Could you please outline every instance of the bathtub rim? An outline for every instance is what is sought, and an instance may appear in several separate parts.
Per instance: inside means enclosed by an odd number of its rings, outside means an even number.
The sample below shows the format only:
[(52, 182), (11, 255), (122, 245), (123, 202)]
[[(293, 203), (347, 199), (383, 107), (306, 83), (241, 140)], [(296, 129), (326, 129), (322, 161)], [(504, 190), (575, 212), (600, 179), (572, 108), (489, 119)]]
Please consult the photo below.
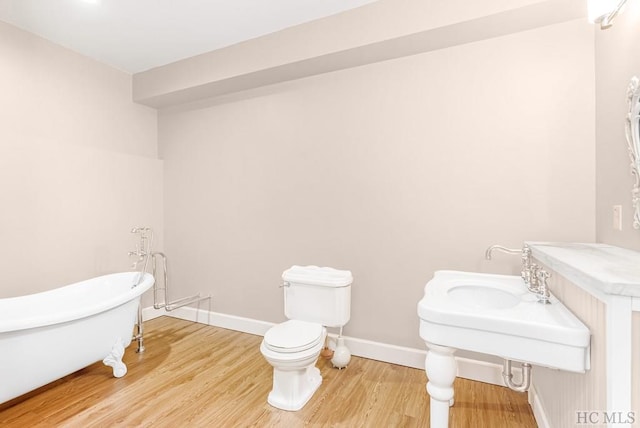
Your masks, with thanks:
[[(54, 325), (81, 319), (110, 310), (141, 296), (145, 292), (151, 288), (155, 281), (151, 274), (145, 273), (143, 280), (138, 286), (130, 288), (125, 292), (117, 294), (106, 300), (98, 301), (93, 304), (73, 310), (60, 313), (47, 313), (34, 316), (14, 319), (0, 320), (0, 334), (15, 332)], [(47, 294), (54, 294), (56, 290), (63, 289), (69, 287), (76, 286), (81, 283), (92, 281), (103, 281), (109, 278), (118, 276), (129, 277), (133, 280), (140, 272), (119, 272), (100, 276), (77, 282), (53, 289), (37, 293), (21, 296), (8, 298), (0, 300), (12, 300)]]

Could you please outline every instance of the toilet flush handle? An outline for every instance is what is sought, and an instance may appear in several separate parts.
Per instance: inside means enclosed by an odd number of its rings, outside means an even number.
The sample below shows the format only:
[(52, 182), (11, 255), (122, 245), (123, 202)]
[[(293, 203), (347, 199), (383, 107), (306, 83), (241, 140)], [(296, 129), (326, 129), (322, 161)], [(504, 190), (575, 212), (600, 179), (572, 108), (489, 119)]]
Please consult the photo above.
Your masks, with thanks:
[(280, 288), (285, 287), (289, 287), (290, 285), (290, 283), (288, 282), (283, 282), (283, 284), (278, 287)]

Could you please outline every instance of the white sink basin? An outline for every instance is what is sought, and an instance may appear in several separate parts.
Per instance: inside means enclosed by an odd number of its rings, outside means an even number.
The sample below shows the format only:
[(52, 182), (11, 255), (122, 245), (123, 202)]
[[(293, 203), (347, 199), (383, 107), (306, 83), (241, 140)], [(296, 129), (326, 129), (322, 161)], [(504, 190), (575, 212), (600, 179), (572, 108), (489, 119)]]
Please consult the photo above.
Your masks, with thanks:
[(448, 297), (462, 305), (470, 308), (481, 309), (503, 309), (515, 306), (519, 303), (520, 299), (515, 295), (508, 291), (488, 286), (479, 286), (474, 284), (472, 285), (463, 285), (452, 287), (447, 291)]
[(507, 359), (576, 372), (583, 372), (589, 368), (590, 333), (588, 328), (552, 295), (551, 304), (545, 305), (537, 302), (536, 297), (528, 291), (522, 279), (518, 276), (499, 275), (450, 271), (438, 271), (425, 287), (425, 295), (418, 305), (418, 313), (420, 320), (420, 335), (426, 342), (437, 345), (494, 355)]

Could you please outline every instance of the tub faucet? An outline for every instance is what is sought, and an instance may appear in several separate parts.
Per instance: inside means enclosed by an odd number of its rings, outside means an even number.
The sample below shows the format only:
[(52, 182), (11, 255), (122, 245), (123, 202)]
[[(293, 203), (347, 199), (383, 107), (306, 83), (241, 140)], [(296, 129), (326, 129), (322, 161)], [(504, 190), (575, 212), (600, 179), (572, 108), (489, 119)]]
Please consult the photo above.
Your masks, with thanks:
[(147, 269), (149, 257), (151, 253), (151, 249), (153, 238), (153, 232), (151, 228), (145, 227), (136, 227), (131, 229), (131, 233), (139, 235), (140, 239), (139, 243), (136, 246), (136, 250), (128, 253), (129, 257), (134, 256), (138, 258), (133, 262), (132, 268), (137, 270), (139, 264), (142, 264), (139, 277), (134, 287), (138, 285), (142, 280)]
[(131, 257), (135, 256), (136, 258), (132, 265), (132, 269), (137, 269), (137, 265), (143, 261), (147, 257), (147, 253), (145, 250), (145, 244), (144, 240), (147, 238), (141, 236), (141, 241), (136, 247), (135, 251), (129, 251), (127, 256)]

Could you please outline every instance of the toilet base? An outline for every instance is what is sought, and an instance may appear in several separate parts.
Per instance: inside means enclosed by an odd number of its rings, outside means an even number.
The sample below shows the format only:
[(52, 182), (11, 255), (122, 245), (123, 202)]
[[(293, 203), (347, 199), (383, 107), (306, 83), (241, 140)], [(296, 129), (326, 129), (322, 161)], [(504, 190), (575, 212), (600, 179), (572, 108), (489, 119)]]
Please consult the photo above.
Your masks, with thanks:
[(310, 399), (322, 383), (322, 378), (319, 370), (315, 365), (311, 365), (301, 370), (282, 370), (274, 367), (273, 382), (273, 388), (268, 397), (268, 403), (272, 406), (283, 410), (292, 411), (300, 410)]

